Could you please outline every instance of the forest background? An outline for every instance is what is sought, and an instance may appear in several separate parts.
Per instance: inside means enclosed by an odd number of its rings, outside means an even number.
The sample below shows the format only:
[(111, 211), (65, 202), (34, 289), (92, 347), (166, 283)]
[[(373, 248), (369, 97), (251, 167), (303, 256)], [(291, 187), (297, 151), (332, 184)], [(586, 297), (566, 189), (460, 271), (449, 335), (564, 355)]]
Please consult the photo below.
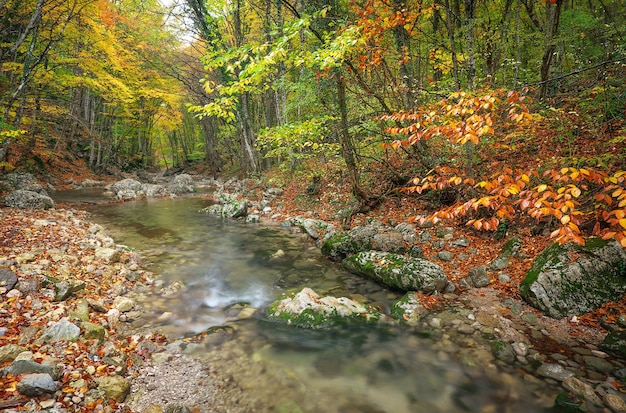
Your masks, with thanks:
[(361, 1), (247, 0), (176, 0), (165, 5), (156, 0), (0, 0), (0, 171), (22, 169), (47, 178), (76, 172), (82, 163), (98, 174), (120, 175), (128, 171), (194, 168), (215, 175), (263, 176), (270, 184), (298, 188), (301, 207), (324, 206), (348, 226), (355, 214), (372, 211), (391, 199), (420, 222), (445, 219), (481, 232), (506, 233), (508, 228), (532, 223), (558, 241), (584, 243), (588, 236), (618, 239), (626, 248), (626, 65), (626, 3), (616, 0), (365, 0)]

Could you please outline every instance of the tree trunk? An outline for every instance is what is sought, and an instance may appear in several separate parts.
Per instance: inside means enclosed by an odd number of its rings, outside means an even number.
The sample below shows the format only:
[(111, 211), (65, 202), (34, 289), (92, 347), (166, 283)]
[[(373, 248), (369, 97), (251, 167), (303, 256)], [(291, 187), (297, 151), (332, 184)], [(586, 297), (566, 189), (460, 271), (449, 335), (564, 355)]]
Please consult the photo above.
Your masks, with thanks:
[(475, 46), (475, 36), (474, 32), (475, 28), (475, 14), (476, 0), (465, 0), (465, 19), (464, 23), (468, 57), (467, 60), (467, 77), (468, 81), (467, 86), (469, 90), (473, 90), (475, 86), (476, 69)]
[(455, 28), (453, 16), (453, 12), (451, 8), (449, 0), (445, 0), (444, 4), (446, 11), (446, 24), (450, 46), (450, 50), (453, 67), (453, 73), (455, 85), (455, 88), (457, 91), (461, 89), (459, 71), (459, 66), (456, 49)]
[(553, 4), (550, 2), (546, 2), (547, 11), (546, 16), (545, 43), (545, 50), (542, 58), (541, 73), (541, 82), (539, 95), (541, 99), (546, 98), (552, 85), (549, 79), (550, 75), (550, 70), (555, 60), (556, 42), (556, 38), (558, 31), (563, 0), (558, 0)]

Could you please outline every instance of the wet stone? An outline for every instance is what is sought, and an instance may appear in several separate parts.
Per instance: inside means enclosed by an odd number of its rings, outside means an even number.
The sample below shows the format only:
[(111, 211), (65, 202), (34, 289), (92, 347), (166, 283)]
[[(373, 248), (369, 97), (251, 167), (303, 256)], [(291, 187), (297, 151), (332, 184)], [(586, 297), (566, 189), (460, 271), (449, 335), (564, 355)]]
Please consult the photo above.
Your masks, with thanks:
[(449, 251), (441, 251), (437, 253), (437, 257), (442, 261), (449, 262), (447, 261), (451, 261), (454, 258), (454, 254)]
[(457, 328), (457, 331), (462, 334), (471, 335), (475, 330), (473, 326), (467, 324), (463, 324)]
[(515, 352), (514, 354), (513, 347), (505, 343), (499, 342), (492, 342), (492, 354), (498, 359), (508, 364), (512, 364), (516, 359)]
[(527, 343), (521, 342), (514, 342), (516, 343), (512, 343), (512, 347), (516, 355), (523, 357), (525, 357), (528, 353), (529, 347)]

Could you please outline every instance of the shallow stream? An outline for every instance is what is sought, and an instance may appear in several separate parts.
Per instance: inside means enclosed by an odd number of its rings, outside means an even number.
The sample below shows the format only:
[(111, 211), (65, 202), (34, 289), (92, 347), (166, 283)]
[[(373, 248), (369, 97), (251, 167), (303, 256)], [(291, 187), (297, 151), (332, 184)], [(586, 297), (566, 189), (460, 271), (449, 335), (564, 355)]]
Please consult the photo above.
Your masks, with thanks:
[[(159, 330), (169, 337), (189, 337), (203, 332), (234, 331), (232, 338), (209, 341), (197, 348), (197, 357), (210, 356), (213, 364), (222, 362), (243, 385), (250, 396), (274, 406), (276, 412), (544, 412), (545, 400), (555, 395), (539, 381), (528, 379), (527, 375), (513, 369), (486, 367), (479, 361), (463, 360), (458, 357), (458, 346), (447, 346), (432, 338), (428, 331), (418, 331), (392, 325), (376, 327), (338, 327), (328, 330), (311, 331), (270, 322), (263, 316), (265, 307), (281, 295), (310, 287), (321, 295), (346, 296), (388, 310), (391, 302), (402, 295), (343, 270), (340, 265), (321, 256), (318, 247), (304, 237), (281, 227), (221, 220), (198, 212), (208, 201), (197, 198), (153, 199), (114, 204), (88, 206), (92, 220), (105, 226), (116, 242), (134, 248), (153, 263), (152, 271), (158, 273), (165, 287), (180, 280), (187, 288), (172, 295), (150, 294), (141, 304), (148, 315), (144, 327)], [(236, 316), (243, 303), (258, 310), (251, 318), (240, 319)], [(250, 366), (260, 361), (267, 367), (256, 370)], [(292, 390), (285, 389), (285, 382), (297, 383)], [(63, 201), (76, 201), (68, 193)]]

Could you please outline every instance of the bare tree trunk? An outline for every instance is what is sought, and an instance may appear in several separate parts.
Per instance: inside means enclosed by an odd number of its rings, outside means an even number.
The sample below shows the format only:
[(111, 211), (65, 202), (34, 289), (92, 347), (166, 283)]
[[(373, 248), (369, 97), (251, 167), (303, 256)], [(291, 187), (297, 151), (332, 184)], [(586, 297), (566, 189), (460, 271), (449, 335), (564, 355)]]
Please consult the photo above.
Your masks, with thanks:
[(545, 43), (545, 50), (542, 58), (541, 75), (541, 83), (539, 95), (542, 99), (547, 97), (550, 85), (549, 76), (550, 78), (550, 70), (555, 60), (556, 42), (556, 38), (558, 31), (560, 20), (560, 16), (563, 4), (563, 0), (557, 0), (553, 5), (552, 2), (546, 2), (547, 11), (546, 16)]
[(451, 8), (449, 0), (445, 0), (444, 5), (446, 9), (446, 23), (448, 34), (450, 46), (451, 57), (453, 65), (453, 73), (455, 85), (455, 89), (458, 91), (461, 88), (459, 72), (459, 64), (457, 56), (456, 45), (455, 32), (455, 28), (453, 16), (453, 11)]
[(465, 0), (465, 19), (464, 23), (468, 57), (467, 62), (467, 74), (468, 82), (467, 86), (469, 90), (473, 90), (475, 86), (476, 68), (475, 45), (475, 36), (474, 32), (475, 28), (475, 14), (476, 0)]

